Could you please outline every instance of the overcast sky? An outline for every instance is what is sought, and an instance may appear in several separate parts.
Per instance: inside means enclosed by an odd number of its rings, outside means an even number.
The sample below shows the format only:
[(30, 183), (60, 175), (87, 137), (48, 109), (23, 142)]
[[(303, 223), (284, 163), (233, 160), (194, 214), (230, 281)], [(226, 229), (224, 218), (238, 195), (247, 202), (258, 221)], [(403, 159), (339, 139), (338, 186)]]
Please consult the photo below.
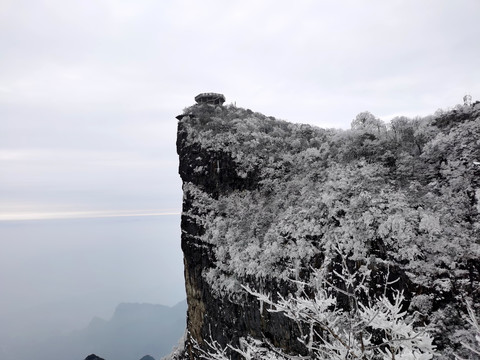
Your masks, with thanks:
[[(480, 97), (480, 0), (468, 0), (282, 1), (90, 0), (0, 0), (0, 222), (15, 222), (20, 229), (23, 219), (90, 218), (123, 215), (146, 216), (179, 213), (181, 206), (181, 183), (177, 173), (178, 162), (175, 150), (176, 117), (201, 92), (221, 92), (229, 102), (282, 119), (325, 127), (348, 128), (355, 115), (366, 110), (387, 121), (397, 115), (426, 115), (461, 102), (467, 92), (477, 101)], [(23, 250), (13, 240), (15, 236), (10, 229), (8, 238), (0, 233), (0, 245), (14, 254)]]
[(224, 93), (228, 102), (283, 119), (326, 127), (348, 128), (357, 113), (366, 110), (386, 120), (400, 114), (413, 116), (433, 113), (436, 109), (460, 103), (464, 94), (469, 93), (476, 99), (480, 96), (480, 24), (480, 2), (476, 0), (440, 1), (277, 1), (39, 0), (1, 0), (0, 5), (0, 105), (1, 217), (9, 218), (17, 216), (30, 217), (39, 212), (142, 210), (179, 211), (181, 198), (175, 150), (176, 115), (194, 102), (193, 97), (200, 92), (211, 91)]

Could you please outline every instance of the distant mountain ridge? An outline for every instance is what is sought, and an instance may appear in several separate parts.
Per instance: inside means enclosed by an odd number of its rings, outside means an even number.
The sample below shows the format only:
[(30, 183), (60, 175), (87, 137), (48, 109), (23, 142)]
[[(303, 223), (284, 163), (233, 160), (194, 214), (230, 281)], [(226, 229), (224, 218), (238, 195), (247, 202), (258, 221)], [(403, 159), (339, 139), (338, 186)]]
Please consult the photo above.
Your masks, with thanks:
[(87, 353), (95, 353), (106, 359), (127, 360), (138, 359), (148, 354), (160, 357), (168, 354), (185, 331), (186, 301), (183, 301), (172, 307), (152, 304), (123, 303), (118, 305), (110, 321), (104, 321), (94, 318), (87, 328), (71, 335), (82, 343), (82, 352)]
[(171, 307), (162, 305), (142, 303), (122, 303), (117, 306), (111, 319), (107, 320), (96, 317), (92, 319), (87, 327), (81, 330), (74, 331), (68, 335), (54, 337), (43, 343), (27, 348), (15, 349), (14, 355), (10, 355), (12, 360), (22, 360), (83, 359), (87, 356), (96, 357), (107, 360), (138, 360), (142, 358), (148, 359), (147, 355), (159, 359), (163, 356), (169, 354), (180, 338), (184, 335), (186, 324), (186, 299)]
[[(88, 356), (83, 360), (104, 360), (106, 359), (101, 358), (94, 354), (92, 354)], [(145, 355), (139, 360), (154, 360), (156, 359), (149, 355)]]

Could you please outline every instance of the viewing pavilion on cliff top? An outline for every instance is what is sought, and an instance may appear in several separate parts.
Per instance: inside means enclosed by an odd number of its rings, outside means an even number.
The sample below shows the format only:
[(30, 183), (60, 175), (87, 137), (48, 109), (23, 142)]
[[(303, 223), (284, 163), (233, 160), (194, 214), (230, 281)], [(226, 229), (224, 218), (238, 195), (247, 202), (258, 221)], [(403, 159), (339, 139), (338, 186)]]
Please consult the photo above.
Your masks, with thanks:
[(199, 104), (201, 104), (222, 105), (225, 101), (226, 100), (224, 95), (223, 94), (215, 93), (201, 93), (195, 97), (195, 101)]

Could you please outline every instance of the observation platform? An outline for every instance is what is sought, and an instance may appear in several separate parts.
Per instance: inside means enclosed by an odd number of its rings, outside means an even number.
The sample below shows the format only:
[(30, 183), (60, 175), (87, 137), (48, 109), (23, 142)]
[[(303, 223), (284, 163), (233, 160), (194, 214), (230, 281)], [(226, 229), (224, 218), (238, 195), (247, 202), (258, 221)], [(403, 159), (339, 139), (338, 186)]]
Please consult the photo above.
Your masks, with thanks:
[(223, 94), (215, 93), (201, 93), (195, 97), (195, 101), (199, 104), (201, 104), (222, 105), (225, 101), (226, 100), (224, 95)]

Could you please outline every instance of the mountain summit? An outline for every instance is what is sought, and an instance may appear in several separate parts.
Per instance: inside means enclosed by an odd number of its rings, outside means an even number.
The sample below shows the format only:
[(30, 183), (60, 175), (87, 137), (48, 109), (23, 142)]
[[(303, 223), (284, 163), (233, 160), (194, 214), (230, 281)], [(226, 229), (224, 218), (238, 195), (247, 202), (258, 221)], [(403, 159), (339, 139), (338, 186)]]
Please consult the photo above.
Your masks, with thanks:
[[(366, 111), (353, 120), (351, 130), (323, 129), (309, 125), (289, 123), (242, 108), (201, 103), (185, 109), (178, 122), (177, 151), (180, 159), (179, 172), (183, 182), (182, 240), (188, 308), (188, 332), (184, 357), (194, 360), (209, 352), (221, 350), (234, 360), (253, 345), (266, 350), (313, 357), (318, 348), (341, 341), (333, 351), (351, 346), (340, 340), (356, 316), (363, 332), (355, 332), (351, 339), (361, 342), (359, 349), (395, 353), (422, 351), (420, 343), (413, 350), (404, 349), (395, 329), (388, 329), (376, 321), (388, 306), (398, 310), (394, 318), (416, 334), (413, 338), (422, 335), (441, 358), (448, 358), (466, 351), (461, 344), (474, 341), (471, 326), (466, 319), (468, 301), (478, 313), (480, 290), (480, 165), (480, 106), (477, 102), (422, 118), (397, 117), (387, 125)], [(303, 298), (305, 307), (318, 304), (311, 316), (336, 314), (333, 326), (329, 319), (298, 318), (285, 307)], [(368, 309), (376, 309), (369, 323), (360, 319)]]

